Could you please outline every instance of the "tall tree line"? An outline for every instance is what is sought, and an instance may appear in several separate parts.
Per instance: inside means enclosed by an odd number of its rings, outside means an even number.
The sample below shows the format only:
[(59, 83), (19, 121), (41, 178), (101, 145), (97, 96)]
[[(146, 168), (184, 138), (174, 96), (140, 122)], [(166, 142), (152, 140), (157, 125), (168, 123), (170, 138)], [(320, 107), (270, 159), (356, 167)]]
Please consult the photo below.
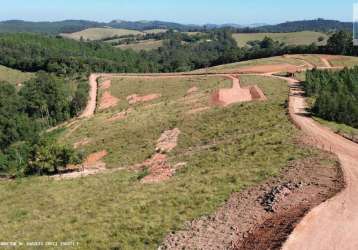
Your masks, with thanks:
[(305, 89), (307, 94), (316, 98), (315, 104), (312, 109), (313, 113), (322, 118), (328, 120), (346, 124), (358, 128), (358, 66), (351, 69), (345, 69), (339, 72), (335, 72), (324, 70), (313, 70), (306, 73)]

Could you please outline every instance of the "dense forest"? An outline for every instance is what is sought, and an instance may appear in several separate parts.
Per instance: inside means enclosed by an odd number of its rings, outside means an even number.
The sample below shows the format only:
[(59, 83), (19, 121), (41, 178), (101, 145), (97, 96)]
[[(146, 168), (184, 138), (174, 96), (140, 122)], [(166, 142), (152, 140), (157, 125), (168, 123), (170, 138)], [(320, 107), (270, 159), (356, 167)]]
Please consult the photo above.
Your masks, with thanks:
[(89, 88), (87, 82), (82, 82), (78, 84), (77, 89), (73, 94), (69, 90), (68, 84), (63, 78), (59, 78), (45, 73), (38, 73), (36, 78), (30, 80), (24, 83), (21, 89), (17, 91), (14, 84), (1, 81), (0, 85), (0, 174), (12, 175), (47, 174), (56, 173), (70, 163), (78, 163), (82, 159), (71, 148), (58, 144), (41, 131), (77, 115), (87, 103), (88, 92)]
[(186, 34), (170, 31), (163, 34), (152, 35), (166, 38), (164, 46), (156, 50), (140, 53), (130, 50), (122, 50), (101, 42), (75, 41), (59, 37), (22, 33), (0, 35), (0, 64), (25, 71), (37, 72), (41, 70), (63, 76), (76, 75), (86, 75), (92, 72), (129, 72), (133, 73), (142, 72), (169, 72), (188, 71), (200, 68), (213, 66), (245, 60), (295, 53), (324, 53), (350, 55), (358, 55), (358, 50), (353, 46), (351, 33), (342, 31), (334, 34), (328, 41), (327, 46), (318, 47), (314, 44), (306, 46), (289, 46), (274, 41), (270, 38), (252, 42), (250, 47), (239, 48), (232, 37), (231, 29), (221, 29), (190, 37)]
[(312, 96), (316, 98), (315, 104), (312, 108), (313, 113), (319, 117), (330, 121), (334, 121), (347, 124), (358, 129), (358, 67), (351, 69), (347, 69), (337, 72), (322, 70), (317, 70), (307, 71), (306, 76), (305, 88), (307, 95)]
[(24, 33), (18, 33), (14, 34), (4, 34), (0, 35), (0, 64), (25, 71), (37, 71), (41, 70), (58, 74), (59, 75), (72, 75), (77, 73), (102, 72), (145, 72), (157, 70), (151, 62), (142, 58), (139, 54), (132, 51), (123, 51), (112, 47), (103, 43), (96, 43), (78, 42), (71, 40), (58, 37)]
[(165, 45), (157, 50), (139, 53), (129, 50), (121, 50), (104, 43), (96, 42), (75, 41), (58, 37), (22, 33), (18, 34), (0, 34), (0, 64), (25, 71), (37, 71), (41, 70), (63, 76), (82, 74), (87, 74), (91, 72), (162, 72), (192, 70), (203, 67), (215, 66), (220, 64), (287, 53), (315, 52), (316, 47), (307, 46), (289, 47), (275, 43), (268, 39), (259, 46), (254, 46), (250, 48), (238, 48), (229, 30), (223, 29), (206, 33), (207, 39), (200, 43), (189, 41), (195, 39), (178, 33), (172, 33)]
[(31, 32), (38, 33), (51, 34), (55, 35), (61, 33), (71, 33), (80, 31), (89, 28), (102, 27), (106, 25), (105, 23), (101, 23), (92, 21), (76, 20), (69, 20), (53, 22), (34, 22), (18, 20), (9, 20), (0, 22), (0, 32), (16, 33), (17, 32)]

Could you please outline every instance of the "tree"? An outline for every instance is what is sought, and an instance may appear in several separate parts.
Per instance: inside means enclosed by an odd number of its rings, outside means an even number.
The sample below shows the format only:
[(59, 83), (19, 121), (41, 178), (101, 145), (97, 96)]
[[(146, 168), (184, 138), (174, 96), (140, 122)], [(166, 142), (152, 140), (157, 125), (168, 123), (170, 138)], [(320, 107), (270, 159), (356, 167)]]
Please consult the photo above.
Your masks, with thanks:
[(70, 164), (78, 164), (83, 160), (73, 149), (68, 147), (64, 145), (60, 145), (56, 142), (46, 138), (41, 140), (38, 144), (33, 145), (29, 158), (28, 164), (25, 171), (28, 174), (41, 174), (39, 175), (48, 174), (55, 174), (59, 172), (59, 170), (64, 169)]
[(353, 51), (353, 41), (352, 34), (349, 32), (344, 31), (340, 31), (336, 33), (335, 33), (328, 39), (326, 49), (328, 53), (335, 54), (348, 55), (352, 55)]

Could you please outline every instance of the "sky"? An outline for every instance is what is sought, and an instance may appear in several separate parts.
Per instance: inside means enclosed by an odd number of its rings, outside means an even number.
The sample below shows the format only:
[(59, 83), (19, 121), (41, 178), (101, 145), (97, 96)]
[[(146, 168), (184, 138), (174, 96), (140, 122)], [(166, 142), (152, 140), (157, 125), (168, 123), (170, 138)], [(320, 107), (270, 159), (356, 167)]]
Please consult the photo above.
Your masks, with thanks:
[(358, 1), (358, 0), (2, 0), (0, 11), (0, 20), (18, 19), (30, 21), (52, 21), (70, 19), (81, 19), (99, 21), (110, 21), (116, 19), (133, 21), (142, 20), (155, 20), (170, 21), (188, 24), (201, 24), (214, 23), (218, 24), (229, 23), (247, 24), (260, 23), (264, 23), (273, 24), (288, 21), (321, 18), (348, 21), (352, 21), (353, 3)]

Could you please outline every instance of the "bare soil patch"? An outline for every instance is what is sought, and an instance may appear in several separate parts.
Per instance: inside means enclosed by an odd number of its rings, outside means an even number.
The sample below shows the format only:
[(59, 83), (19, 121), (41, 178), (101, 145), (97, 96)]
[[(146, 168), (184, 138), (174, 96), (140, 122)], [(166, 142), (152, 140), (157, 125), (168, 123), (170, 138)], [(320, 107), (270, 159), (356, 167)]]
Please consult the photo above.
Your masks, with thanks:
[(100, 102), (99, 106), (99, 110), (102, 110), (116, 106), (118, 103), (119, 99), (111, 95), (109, 91), (105, 91), (102, 96)]
[(180, 136), (180, 131), (178, 128), (174, 128), (176, 129), (166, 131), (161, 135), (157, 142), (156, 148), (156, 152), (161, 153), (166, 153), (171, 151), (177, 146), (178, 138), (179, 134)]
[(62, 180), (71, 179), (89, 176), (98, 174), (98, 173), (106, 171), (106, 164), (101, 160), (109, 153), (105, 150), (103, 150), (98, 152), (91, 154), (88, 156), (83, 164), (74, 166), (69, 166), (68, 168), (69, 172), (52, 176), (50, 176), (56, 180)]
[(131, 107), (130, 109), (128, 109), (124, 111), (120, 112), (116, 114), (115, 114), (108, 119), (108, 121), (113, 122), (111, 121), (115, 121), (124, 120), (128, 115), (128, 114), (132, 112), (132, 111)]
[(157, 183), (162, 182), (167, 180), (175, 174), (176, 170), (184, 165), (183, 163), (176, 164), (175, 166), (171, 166), (171, 165), (168, 161), (166, 153), (170, 152), (172, 150), (177, 146), (177, 142), (180, 131), (177, 127), (176, 129), (166, 131), (161, 135), (157, 142), (156, 149), (156, 153), (149, 159), (140, 164), (138, 164), (132, 167), (133, 170), (145, 170), (149, 173), (141, 179), (141, 183)]
[(239, 78), (234, 76), (228, 76), (229, 78), (233, 80), (233, 84), (232, 88), (228, 89), (221, 89), (213, 93), (211, 99), (213, 104), (216, 105), (224, 106), (228, 106), (235, 103), (243, 102), (247, 102), (255, 100), (266, 100), (267, 98), (259, 87), (255, 85), (256, 86), (252, 86), (241, 88)]
[(98, 152), (90, 154), (86, 159), (86, 161), (84, 163), (84, 168), (89, 168), (97, 166), (104, 157), (107, 156), (108, 152), (105, 150), (103, 150)]
[(94, 114), (96, 107), (97, 90), (98, 88), (97, 80), (99, 76), (100, 75), (95, 74), (91, 74), (89, 78), (90, 91), (89, 92), (89, 97), (87, 105), (83, 112), (80, 116), (80, 118), (88, 118), (94, 115)]
[(279, 249), (296, 224), (311, 208), (333, 196), (343, 188), (343, 177), (339, 166), (325, 165), (320, 163), (325, 159), (333, 157), (328, 154), (322, 154), (322, 156), (294, 162), (282, 171), (277, 178), (273, 178), (260, 185), (248, 189), (240, 193), (233, 193), (228, 201), (212, 215), (197, 219), (188, 223), (184, 230), (169, 234), (165, 239), (160, 249), (263, 249)]
[(264, 65), (250, 66), (239, 68), (237, 73), (247, 74), (249, 73), (260, 74), (278, 72), (296, 72), (300, 70), (304, 69), (304, 68), (300, 66), (296, 66), (291, 64), (275, 64), (271, 65)]

